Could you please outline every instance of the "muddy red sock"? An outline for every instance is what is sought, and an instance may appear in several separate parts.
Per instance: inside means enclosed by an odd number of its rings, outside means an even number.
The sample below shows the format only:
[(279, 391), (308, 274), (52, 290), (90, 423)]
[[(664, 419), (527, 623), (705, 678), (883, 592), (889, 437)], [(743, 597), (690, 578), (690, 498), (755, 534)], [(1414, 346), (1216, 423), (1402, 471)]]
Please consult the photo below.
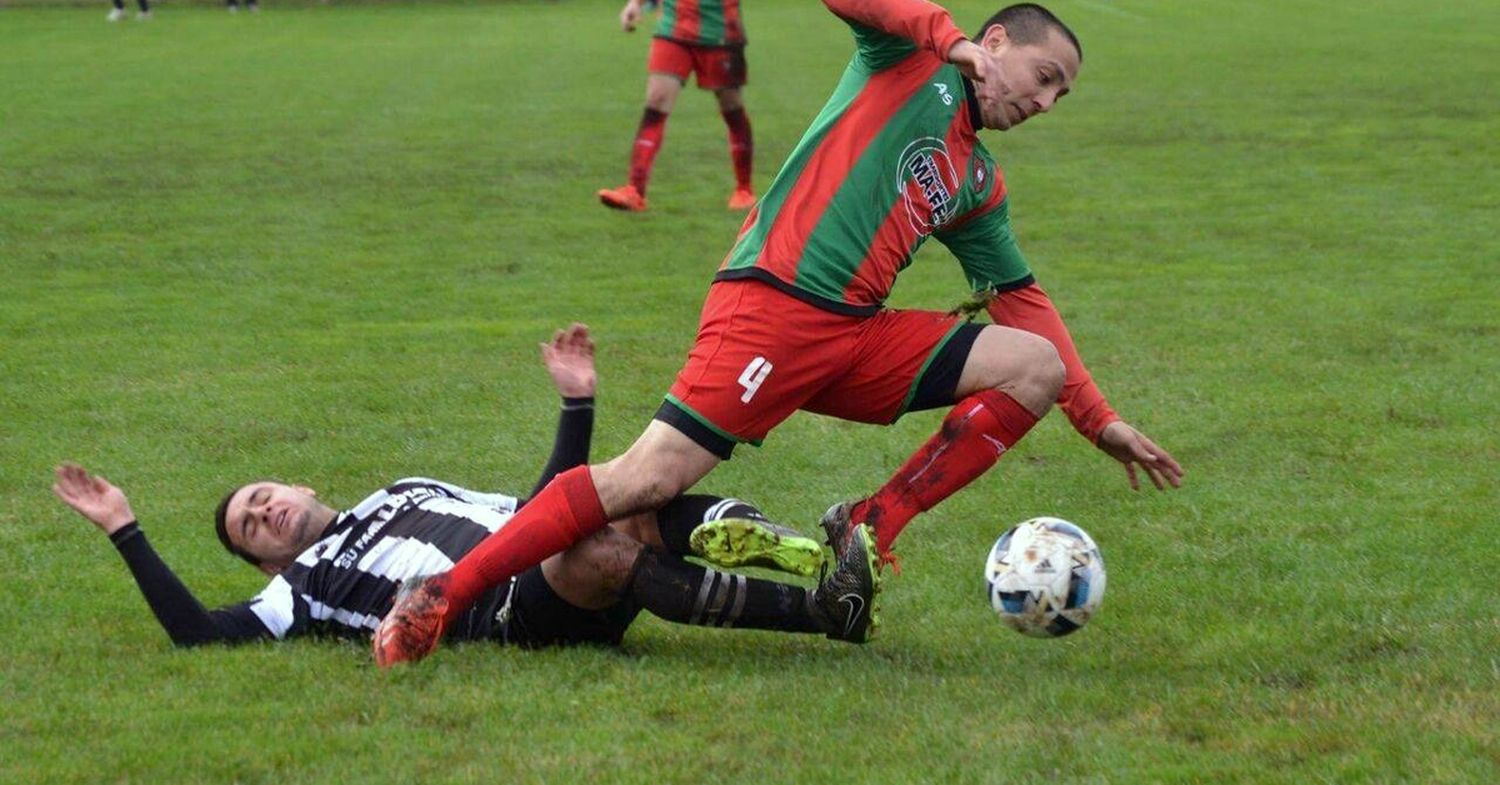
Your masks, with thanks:
[(449, 603), (448, 616), (455, 618), (463, 613), (484, 591), (540, 563), (548, 557), (564, 550), (605, 526), (608, 522), (587, 465), (560, 474), (498, 531), (489, 536), (460, 560), (448, 574), (444, 593)]
[(639, 193), (644, 196), (654, 159), (662, 144), (667, 117), (666, 113), (647, 108), (643, 113), (632, 150), (629, 173), (629, 183), (636, 188)]
[(852, 512), (854, 521), (869, 523), (875, 528), (878, 551), (888, 553), (893, 542), (910, 520), (964, 487), (987, 470), (1038, 421), (1037, 417), (1007, 394), (996, 390), (985, 390), (962, 399), (945, 418), (938, 433), (929, 439), (875, 494), (856, 505)]
[(721, 113), (728, 128), (729, 147), (738, 188), (750, 189), (753, 154), (753, 137), (750, 122), (745, 111), (742, 107), (734, 110)]

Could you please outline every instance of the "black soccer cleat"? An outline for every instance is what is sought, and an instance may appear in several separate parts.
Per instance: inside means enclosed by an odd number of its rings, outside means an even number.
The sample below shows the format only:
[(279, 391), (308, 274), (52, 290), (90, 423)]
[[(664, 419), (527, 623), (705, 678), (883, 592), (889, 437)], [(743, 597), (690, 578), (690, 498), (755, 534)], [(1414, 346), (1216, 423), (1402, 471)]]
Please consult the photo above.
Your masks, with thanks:
[[(830, 639), (858, 643), (869, 642), (879, 625), (877, 599), (880, 585), (872, 533), (867, 525), (848, 525), (839, 535), (834, 548), (836, 566), (809, 596), (810, 610)], [(848, 521), (846, 508), (843, 520)]]
[(851, 514), (854, 504), (851, 500), (835, 504), (829, 508), (820, 521), (820, 525), (825, 531), (827, 544), (836, 554), (841, 552), (841, 547), (848, 539), (853, 529)]

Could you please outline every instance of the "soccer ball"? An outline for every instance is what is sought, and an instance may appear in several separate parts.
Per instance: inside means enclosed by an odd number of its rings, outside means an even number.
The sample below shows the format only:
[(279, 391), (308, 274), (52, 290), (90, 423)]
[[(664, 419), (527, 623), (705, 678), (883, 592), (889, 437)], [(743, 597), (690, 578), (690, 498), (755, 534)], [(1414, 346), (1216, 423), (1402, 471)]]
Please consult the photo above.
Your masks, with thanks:
[(1052, 638), (1067, 635), (1082, 627), (1100, 607), (1106, 584), (1105, 568), (1098, 546), (1081, 527), (1059, 518), (1039, 517), (1021, 523), (1001, 535), (989, 553), (985, 569), (986, 587), (992, 606), (1003, 622), (1017, 631), (1033, 637)]

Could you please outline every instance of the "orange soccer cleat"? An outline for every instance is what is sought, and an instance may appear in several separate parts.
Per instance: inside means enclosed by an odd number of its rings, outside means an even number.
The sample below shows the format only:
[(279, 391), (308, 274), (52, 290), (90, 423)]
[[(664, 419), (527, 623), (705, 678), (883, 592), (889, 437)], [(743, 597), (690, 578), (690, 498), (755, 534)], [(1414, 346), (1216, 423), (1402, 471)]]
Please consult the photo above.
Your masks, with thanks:
[(447, 574), (405, 580), (398, 591), (392, 608), (376, 628), (373, 640), (374, 659), (381, 668), (388, 668), (398, 663), (421, 660), (435, 650), (442, 637), (446, 624), (445, 616), (449, 606), (445, 593)]
[(753, 191), (748, 188), (736, 188), (732, 194), (728, 201), (728, 209), (733, 210), (747, 210), (755, 205), (757, 198)]
[(597, 192), (597, 195), (603, 205), (616, 209), (633, 212), (639, 212), (647, 209), (647, 202), (644, 196), (632, 185), (628, 184), (614, 189), (602, 189)]

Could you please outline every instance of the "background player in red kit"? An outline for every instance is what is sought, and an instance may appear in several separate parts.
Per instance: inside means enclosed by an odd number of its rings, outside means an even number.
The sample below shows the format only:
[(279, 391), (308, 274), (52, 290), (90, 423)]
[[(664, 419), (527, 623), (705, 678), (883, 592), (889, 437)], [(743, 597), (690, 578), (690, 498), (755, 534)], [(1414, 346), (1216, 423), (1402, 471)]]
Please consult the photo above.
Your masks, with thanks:
[[(753, 145), (752, 133), (741, 92), (747, 77), (744, 53), (745, 37), (738, 0), (663, 0), (661, 17), (650, 48), (645, 107), (631, 152), (628, 184), (617, 188), (600, 190), (597, 195), (605, 206), (631, 211), (643, 211), (647, 206), (645, 195), (653, 161), (662, 144), (666, 122), (688, 77), (696, 72), (698, 87), (714, 92), (728, 130), (728, 139), (736, 184), (727, 204), (730, 209), (741, 210), (751, 207), (756, 199), (751, 184)], [(621, 26), (628, 32), (633, 31), (641, 15), (644, 0), (628, 0), (620, 13)]]
[[(1025, 4), (1001, 9), (970, 42), (943, 9), (924, 0), (824, 0), (853, 30), (858, 49), (837, 88), (747, 220), (707, 296), (696, 344), (654, 421), (625, 454), (606, 463), (561, 474), (506, 528), (480, 545), (449, 573), (431, 578), (388, 614), (375, 641), (377, 659), (385, 664), (425, 656), (442, 630), (481, 592), (604, 525), (609, 518), (663, 503), (704, 476), (741, 441), (756, 442), (798, 408), (883, 425), (912, 410), (953, 405), (940, 428), (877, 493), (856, 503), (836, 504), (823, 519), (840, 571), (856, 577), (871, 532), (884, 553), (910, 519), (960, 489), (997, 462), (1055, 402), (1083, 436), (1125, 466), (1132, 488), (1143, 470), (1158, 489), (1180, 484), (1183, 469), (1172, 456), (1115, 414), (1089, 375), (1059, 314), (1033, 277), (1012, 233), (1003, 175), (977, 137), (979, 128), (1005, 130), (1053, 107), (1075, 81), (1083, 54), (1073, 33), (1041, 6)], [(974, 310), (985, 309), (997, 324), (981, 326), (941, 312), (894, 310), (882, 306), (897, 277), (929, 236), (954, 252), (971, 286)], [(846, 629), (852, 638), (868, 637), (871, 619), (850, 615)]]

